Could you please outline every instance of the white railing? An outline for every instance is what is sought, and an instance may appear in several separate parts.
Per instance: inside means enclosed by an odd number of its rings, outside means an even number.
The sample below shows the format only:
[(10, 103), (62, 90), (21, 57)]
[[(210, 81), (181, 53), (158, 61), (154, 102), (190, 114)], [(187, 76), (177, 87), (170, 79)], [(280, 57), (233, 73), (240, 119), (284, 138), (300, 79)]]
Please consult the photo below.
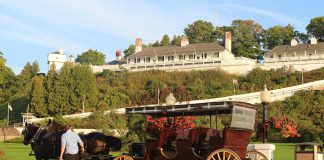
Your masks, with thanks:
[(20, 123), (14, 123), (14, 127), (16, 128), (17, 127), (23, 127), (24, 125), (24, 123), (22, 122), (18, 122)]
[(313, 56), (299, 57), (290, 57), (274, 58), (265, 58), (265, 62), (283, 62), (298, 61), (316, 60), (322, 60), (324, 59), (324, 55), (311, 55)]
[[(312, 90), (313, 86), (324, 85), (324, 80), (320, 80), (320, 81), (311, 82), (295, 86), (291, 87), (288, 87), (280, 89), (270, 90), (271, 96), (270, 100), (271, 102), (276, 101), (282, 101), (286, 98), (291, 96), (294, 95), (295, 92), (303, 90)], [(260, 103), (260, 92), (256, 92), (252, 93), (237, 95), (219, 98), (211, 99), (214, 101), (227, 101), (225, 100), (239, 101), (253, 103)]]

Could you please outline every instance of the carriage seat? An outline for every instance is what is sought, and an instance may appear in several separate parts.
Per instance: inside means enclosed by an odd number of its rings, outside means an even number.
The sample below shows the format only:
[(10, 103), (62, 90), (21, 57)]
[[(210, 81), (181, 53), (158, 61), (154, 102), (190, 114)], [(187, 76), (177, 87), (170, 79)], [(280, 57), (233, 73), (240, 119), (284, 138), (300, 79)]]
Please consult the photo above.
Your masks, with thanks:
[(205, 145), (209, 144), (209, 140), (214, 137), (219, 137), (220, 135), (220, 134), (217, 130), (209, 128), (193, 128), (195, 129), (190, 130), (189, 135), (190, 136), (188, 136), (191, 142), (191, 145), (195, 147), (195, 146), (200, 145)]
[(219, 133), (217, 130), (209, 128), (201, 128), (199, 132), (199, 133), (196, 143), (196, 147), (202, 149), (209, 149), (210, 147), (210, 140), (212, 137), (216, 137), (220, 134)]
[(163, 148), (163, 150), (168, 151), (175, 151), (176, 149), (175, 143), (174, 143), (176, 140), (177, 135), (176, 131), (174, 131), (169, 129), (165, 129), (160, 132), (159, 146), (158, 144), (159, 149), (160, 148)]

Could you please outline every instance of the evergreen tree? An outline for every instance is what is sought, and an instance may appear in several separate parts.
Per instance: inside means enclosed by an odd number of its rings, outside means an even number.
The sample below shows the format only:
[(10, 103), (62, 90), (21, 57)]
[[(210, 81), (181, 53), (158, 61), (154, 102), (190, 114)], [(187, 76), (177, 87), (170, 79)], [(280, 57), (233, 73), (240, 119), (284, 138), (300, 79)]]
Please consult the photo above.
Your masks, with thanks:
[(72, 67), (71, 75), (70, 79), (72, 80), (70, 92), (70, 104), (72, 108), (71, 111), (74, 112), (81, 112), (82, 110), (82, 102), (84, 96), (85, 100), (85, 106), (87, 111), (91, 110), (96, 106), (97, 102), (97, 96), (98, 92), (96, 86), (96, 82), (94, 74), (93, 74), (91, 69), (89, 66), (81, 65), (76, 65), (73, 69)]
[(156, 41), (151, 45), (154, 47), (161, 46), (160, 42), (158, 40)]
[(71, 108), (69, 101), (69, 97), (70, 93), (73, 88), (72, 83), (73, 83), (73, 79), (71, 79), (71, 69), (70, 67), (66, 62), (61, 69), (60, 72), (55, 80), (54, 85), (54, 94), (55, 99), (53, 100), (55, 108), (54, 108), (53, 112), (56, 114), (63, 115), (71, 113), (73, 113), (73, 111)]
[(41, 75), (41, 76), (34, 77), (32, 80), (32, 86), (30, 98), (30, 106), (31, 112), (35, 114), (35, 116), (39, 117), (43, 117), (48, 116), (46, 105), (45, 96), (45, 92), (46, 92), (44, 84), (45, 80), (44, 76)]
[(124, 53), (125, 57), (127, 57), (131, 55), (135, 52), (135, 46), (133, 45), (129, 45), (129, 46), (125, 51), (124, 49)]
[(164, 35), (162, 38), (161, 43), (162, 46), (166, 46), (170, 45), (170, 39), (168, 35)]
[(174, 35), (171, 41), (171, 45), (173, 45), (180, 46), (181, 44), (181, 36), (178, 36)]
[(46, 96), (46, 101), (48, 112), (50, 115), (54, 115), (56, 112), (55, 113), (56, 104), (54, 102), (56, 98), (55, 95), (55, 83), (57, 76), (56, 69), (54, 64), (53, 63), (50, 67), (50, 69), (46, 78)]
[(24, 67), (20, 74), (20, 75), (23, 79), (25, 82), (25, 83), (31, 79), (32, 77), (36, 76), (40, 69), (39, 70), (39, 65), (37, 61), (34, 61), (31, 65), (30, 62), (27, 62), (27, 63)]

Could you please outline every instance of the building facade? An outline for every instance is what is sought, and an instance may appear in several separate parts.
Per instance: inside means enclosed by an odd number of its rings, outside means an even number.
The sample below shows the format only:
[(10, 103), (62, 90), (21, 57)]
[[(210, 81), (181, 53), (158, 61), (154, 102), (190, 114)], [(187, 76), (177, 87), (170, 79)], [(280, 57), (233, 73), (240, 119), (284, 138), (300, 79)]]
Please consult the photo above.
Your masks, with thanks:
[(67, 60), (67, 58), (66, 54), (65, 54), (63, 49), (59, 50), (61, 51), (52, 52), (48, 53), (48, 72), (51, 68), (52, 64), (56, 65), (55, 66), (55, 70), (58, 71), (63, 67), (64, 63), (68, 62), (66, 61), (74, 63), (75, 59), (74, 61), (74, 56), (72, 55), (71, 54)]
[(324, 59), (324, 42), (317, 42), (317, 39), (314, 37), (311, 38), (311, 43), (309, 44), (298, 44), (296, 40), (294, 39), (291, 40), (291, 44), (289, 45), (284, 45), (278, 46), (269, 51), (265, 54), (265, 61), (267, 62), (280, 61), (292, 61), (309, 60), (320, 59)]
[(197, 64), (205, 64), (226, 63), (234, 61), (234, 56), (231, 52), (231, 32), (226, 32), (225, 47), (224, 47), (216, 43), (217, 42), (205, 43), (189, 44), (189, 40), (186, 36), (182, 37), (180, 46), (165, 46), (153, 47), (142, 50), (142, 40), (139, 38), (136, 39), (135, 44), (135, 53), (131, 55), (127, 58), (127, 67), (130, 70), (143, 70), (156, 69), (168, 67), (179, 67)]

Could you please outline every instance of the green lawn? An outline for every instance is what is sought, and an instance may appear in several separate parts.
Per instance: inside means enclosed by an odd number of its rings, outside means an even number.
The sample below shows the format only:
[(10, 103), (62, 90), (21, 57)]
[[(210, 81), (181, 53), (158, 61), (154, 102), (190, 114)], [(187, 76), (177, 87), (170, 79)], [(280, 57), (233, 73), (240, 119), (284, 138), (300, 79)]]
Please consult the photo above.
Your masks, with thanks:
[(293, 143), (273, 143), (271, 144), (275, 144), (276, 148), (275, 147), (274, 158), (276, 160), (293, 160), (294, 158), (294, 148), (295, 144)]
[[(0, 142), (0, 148), (3, 149), (6, 155), (6, 160), (30, 160), (34, 159), (34, 157), (28, 155), (31, 150), (30, 145), (25, 146), (25, 145), (18, 143), (4, 143)], [(274, 153), (274, 159), (277, 160), (293, 160), (294, 156), (294, 144), (292, 143), (272, 143), (276, 145), (276, 149)], [(113, 155), (119, 155), (123, 152), (117, 152), (115, 153), (110, 153)]]
[(29, 151), (30, 153), (31, 149), (30, 145), (25, 146), (24, 144), (20, 143), (6, 143), (0, 142), (0, 148), (4, 150), (6, 158), (6, 160), (33, 160), (34, 158), (33, 156), (29, 156)]

